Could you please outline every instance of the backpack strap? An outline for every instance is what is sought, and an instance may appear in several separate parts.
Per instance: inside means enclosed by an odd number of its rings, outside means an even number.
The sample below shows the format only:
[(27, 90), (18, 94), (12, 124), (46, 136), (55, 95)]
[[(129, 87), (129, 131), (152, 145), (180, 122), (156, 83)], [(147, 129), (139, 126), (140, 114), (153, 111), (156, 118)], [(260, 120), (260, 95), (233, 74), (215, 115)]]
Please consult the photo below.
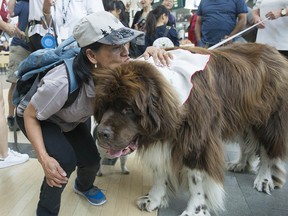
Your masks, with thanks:
[(68, 78), (69, 90), (68, 94), (68, 98), (63, 107), (63, 108), (67, 108), (68, 107), (75, 101), (79, 94), (80, 88), (78, 85), (75, 75), (74, 71), (73, 70), (73, 62), (75, 58), (76, 57), (73, 57), (69, 59), (64, 59), (64, 61), (66, 68)]
[(163, 37), (167, 37), (168, 33), (171, 28), (170, 26), (166, 26), (166, 27)]

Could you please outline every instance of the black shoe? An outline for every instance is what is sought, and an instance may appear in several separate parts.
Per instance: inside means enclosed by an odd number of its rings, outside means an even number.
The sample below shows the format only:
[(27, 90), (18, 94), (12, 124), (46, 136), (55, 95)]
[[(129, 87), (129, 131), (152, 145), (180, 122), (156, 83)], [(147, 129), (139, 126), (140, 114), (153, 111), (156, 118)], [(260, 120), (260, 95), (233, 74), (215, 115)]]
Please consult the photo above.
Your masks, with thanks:
[(14, 131), (14, 126), (16, 131), (17, 131), (21, 130), (20, 129), (17, 124), (14, 117), (13, 116), (9, 116), (8, 118), (7, 116), (7, 123), (10, 131)]

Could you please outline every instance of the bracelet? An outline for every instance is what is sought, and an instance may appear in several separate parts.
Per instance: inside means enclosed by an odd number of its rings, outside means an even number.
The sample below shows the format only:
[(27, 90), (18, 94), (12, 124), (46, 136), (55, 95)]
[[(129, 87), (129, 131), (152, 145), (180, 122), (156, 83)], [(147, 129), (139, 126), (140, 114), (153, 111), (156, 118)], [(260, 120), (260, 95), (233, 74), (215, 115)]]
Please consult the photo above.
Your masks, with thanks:
[(51, 12), (47, 13), (43, 11), (42, 11), (44, 15), (44, 16), (48, 16), (51, 15)]

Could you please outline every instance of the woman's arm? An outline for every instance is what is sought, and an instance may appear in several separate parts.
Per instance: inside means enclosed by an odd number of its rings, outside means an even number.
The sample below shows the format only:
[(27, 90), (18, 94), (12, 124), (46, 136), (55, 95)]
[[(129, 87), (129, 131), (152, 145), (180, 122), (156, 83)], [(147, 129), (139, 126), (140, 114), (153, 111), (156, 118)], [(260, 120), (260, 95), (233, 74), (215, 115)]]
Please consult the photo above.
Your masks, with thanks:
[(10, 17), (14, 17), (14, 10), (16, 2), (16, 0), (9, 0), (7, 4), (8, 5), (8, 9)]
[(50, 26), (46, 26), (46, 24), (49, 25), (49, 22), (50, 24), (52, 18), (51, 13), (51, 5), (52, 7), (55, 3), (55, 0), (44, 0), (43, 5), (42, 11), (45, 19), (46, 21), (46, 23), (42, 23), (42, 24), (45, 30), (46, 29)]
[(66, 184), (68, 180), (68, 179), (65, 172), (54, 158), (50, 157), (47, 152), (45, 147), (41, 128), (39, 120), (36, 117), (36, 111), (32, 104), (30, 102), (24, 112), (24, 122), (25, 128), (28, 138), (36, 152), (38, 160), (42, 166), (42, 167), (44, 171), (47, 183), (49, 186), (62, 187), (62, 184)]
[(0, 29), (6, 32), (10, 37), (14, 36), (16, 29), (16, 28), (13, 24), (7, 23), (5, 21), (4, 22), (0, 16)]
[(196, 22), (195, 23), (195, 27), (194, 31), (197, 43), (197, 46), (204, 47), (204, 44), (202, 42), (201, 32), (202, 24), (202, 16), (197, 16)]
[(260, 16), (260, 9), (258, 8), (256, 8), (251, 11), (254, 21), (254, 24), (259, 23), (256, 27), (259, 28), (265, 28), (265, 24)]
[(238, 14), (238, 20), (236, 24), (236, 25), (232, 31), (228, 36), (229, 37), (230, 37), (236, 34), (244, 29), (245, 29), (247, 22), (247, 14), (245, 13), (240, 13), (242, 14)]
[(272, 20), (277, 19), (281, 17), (285, 17), (288, 16), (288, 7), (286, 7), (276, 10), (270, 11), (264, 16)]

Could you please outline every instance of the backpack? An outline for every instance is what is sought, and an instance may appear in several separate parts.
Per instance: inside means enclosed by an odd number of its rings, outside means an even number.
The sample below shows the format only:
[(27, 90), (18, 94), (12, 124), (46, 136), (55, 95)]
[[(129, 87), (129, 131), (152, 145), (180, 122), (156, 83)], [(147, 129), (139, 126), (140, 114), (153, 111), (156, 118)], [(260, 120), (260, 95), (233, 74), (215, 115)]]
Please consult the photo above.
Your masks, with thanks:
[(63, 107), (64, 108), (68, 107), (74, 102), (78, 95), (80, 89), (75, 77), (73, 70), (73, 60), (80, 50), (75, 39), (73, 37), (69, 37), (69, 38), (62, 42), (57, 48), (53, 49), (41, 49), (36, 51), (32, 53), (25, 59), (21, 62), (16, 73), (18, 78), (15, 89), (13, 93), (13, 103), (17, 108), (17, 113), (21, 115), (26, 108), (32, 97), (36, 92), (39, 84), (42, 78), (46, 75), (48, 71), (61, 64), (65, 63), (68, 79), (69, 87), (68, 98)]
[(163, 36), (158, 38), (154, 41), (152, 46), (159, 48), (165, 48), (163, 49), (170, 48), (174, 47), (174, 45), (172, 41), (167, 37), (168, 33), (171, 28), (170, 26), (166, 26), (165, 32), (164, 32)]

